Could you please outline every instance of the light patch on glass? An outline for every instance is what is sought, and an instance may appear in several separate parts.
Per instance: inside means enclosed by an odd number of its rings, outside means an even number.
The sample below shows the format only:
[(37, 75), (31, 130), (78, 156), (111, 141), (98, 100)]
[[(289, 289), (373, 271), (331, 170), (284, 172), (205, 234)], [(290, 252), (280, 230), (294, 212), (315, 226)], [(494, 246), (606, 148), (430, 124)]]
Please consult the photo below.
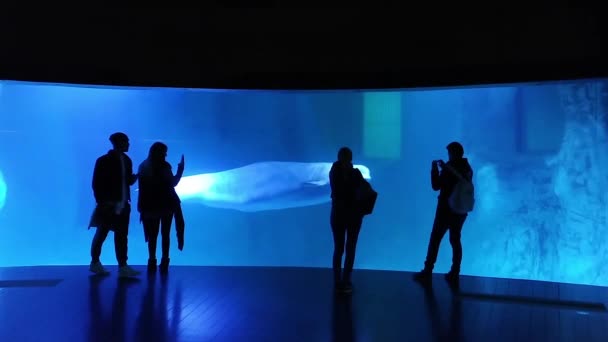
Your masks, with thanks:
[(363, 132), (364, 152), (365, 156), (370, 157), (392, 159), (399, 159), (401, 155), (401, 98), (402, 94), (399, 92), (366, 92), (363, 96), (364, 107), (363, 110)]

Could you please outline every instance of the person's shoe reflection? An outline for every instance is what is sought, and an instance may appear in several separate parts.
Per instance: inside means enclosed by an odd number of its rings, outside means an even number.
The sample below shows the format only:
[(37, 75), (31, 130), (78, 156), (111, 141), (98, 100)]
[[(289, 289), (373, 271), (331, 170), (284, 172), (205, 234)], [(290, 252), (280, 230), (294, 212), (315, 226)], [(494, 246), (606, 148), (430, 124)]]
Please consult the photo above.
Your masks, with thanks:
[(356, 341), (356, 335), (354, 327), (353, 320), (352, 298), (351, 296), (336, 294), (333, 299), (332, 316), (332, 341), (337, 342), (351, 342)]
[(133, 284), (133, 280), (118, 279), (114, 292), (113, 300), (111, 303), (111, 312), (105, 313), (103, 307), (105, 301), (102, 298), (104, 292), (112, 292), (107, 287), (112, 286), (107, 277), (93, 275), (89, 277), (89, 316), (90, 322), (86, 341), (126, 341), (125, 330), (126, 319), (125, 312), (127, 304), (127, 291), (129, 284)]
[(451, 341), (449, 342), (466, 341), (463, 334), (462, 319), (461, 300), (458, 296), (458, 293), (454, 287), (449, 289), (453, 292), (449, 294), (449, 298), (446, 298), (445, 303), (449, 303), (449, 321), (447, 326), (443, 325), (441, 317), (440, 306), (435, 295), (435, 289), (431, 286), (424, 286), (425, 301), (427, 306), (427, 310), (431, 331), (431, 335), (434, 341)]
[(181, 287), (178, 282), (174, 292), (173, 305), (169, 307), (168, 293), (172, 284), (168, 280), (168, 276), (164, 275), (149, 274), (147, 281), (146, 288), (142, 296), (139, 313), (137, 319), (135, 333), (137, 341), (167, 341), (176, 340), (179, 330), (179, 324), (181, 320)]

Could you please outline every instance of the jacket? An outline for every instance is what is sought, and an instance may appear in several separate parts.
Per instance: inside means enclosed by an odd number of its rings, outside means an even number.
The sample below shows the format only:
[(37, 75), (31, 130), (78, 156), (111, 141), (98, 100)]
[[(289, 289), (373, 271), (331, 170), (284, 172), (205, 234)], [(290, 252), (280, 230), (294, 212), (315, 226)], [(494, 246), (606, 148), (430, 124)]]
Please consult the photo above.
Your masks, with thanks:
[[(108, 153), (98, 158), (95, 164), (92, 182), (92, 187), (97, 204), (101, 204), (111, 202), (121, 202), (123, 193), (123, 181), (127, 185), (125, 202), (130, 203), (130, 186), (136, 182), (137, 178), (133, 173), (132, 161), (126, 154), (112, 150), (111, 149)], [(124, 161), (124, 175), (123, 177), (121, 162), (121, 155)]]
[(343, 208), (354, 208), (357, 203), (357, 190), (364, 180), (360, 171), (352, 166), (348, 169), (349, 174), (346, 174), (348, 177), (341, 171), (339, 162), (334, 162), (329, 174), (331, 190), (332, 205), (336, 205)]
[(176, 175), (173, 175), (171, 165), (165, 161), (160, 162), (156, 165), (149, 159), (141, 163), (138, 170), (139, 177), (138, 210), (141, 213), (170, 213), (174, 211), (176, 206), (180, 204), (180, 200), (175, 190), (175, 186), (179, 183), (183, 174), (183, 167), (178, 168)]

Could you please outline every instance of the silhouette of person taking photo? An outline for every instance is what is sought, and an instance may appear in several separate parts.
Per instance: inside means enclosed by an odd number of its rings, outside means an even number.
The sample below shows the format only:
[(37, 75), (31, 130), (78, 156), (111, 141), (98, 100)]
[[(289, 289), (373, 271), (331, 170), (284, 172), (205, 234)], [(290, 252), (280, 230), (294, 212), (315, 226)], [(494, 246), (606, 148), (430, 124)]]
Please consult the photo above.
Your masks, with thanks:
[(120, 132), (110, 135), (110, 141), (114, 148), (96, 160), (92, 182), (94, 196), (97, 204), (88, 227), (97, 227), (91, 246), (91, 256), (90, 271), (96, 274), (109, 274), (100, 261), (102, 246), (109, 232), (113, 230), (116, 257), (118, 262), (120, 277), (131, 277), (136, 276), (140, 273), (127, 265), (128, 253), (128, 232), (131, 209), (130, 202), (130, 186), (136, 182), (138, 176), (132, 173), (132, 161), (126, 154), (130, 148), (129, 139), (126, 134)]
[(175, 186), (179, 183), (184, 171), (184, 157), (183, 154), (177, 168), (177, 173), (173, 176), (171, 165), (165, 160), (169, 149), (163, 142), (155, 142), (150, 148), (148, 158), (140, 164), (138, 172), (139, 178), (138, 210), (140, 214), (140, 219), (143, 224), (145, 238), (148, 245), (149, 258), (148, 263), (148, 273), (155, 273), (157, 265), (156, 253), (159, 230), (162, 237), (162, 256), (160, 264), (160, 273), (167, 273), (169, 265), (170, 231), (173, 217), (176, 216), (176, 226), (178, 233), (178, 247), (181, 251), (183, 247), (183, 219), (181, 212), (180, 200), (175, 190)]
[(441, 160), (433, 161), (431, 171), (431, 183), (434, 191), (440, 191), (437, 204), (435, 218), (430, 237), (424, 269), (414, 275), (414, 279), (424, 284), (428, 284), (432, 279), (432, 273), (438, 254), (441, 241), (448, 230), (449, 232), (449, 240), (452, 247), (453, 254), (451, 270), (444, 276), (450, 285), (458, 285), (462, 255), (461, 233), (468, 211), (472, 210), (473, 201), (472, 184), (473, 170), (464, 155), (464, 148), (459, 142), (452, 142), (447, 147), (449, 160), (446, 164)]
[[(331, 190), (332, 205), (330, 219), (334, 242), (333, 263), (333, 268), (335, 289), (337, 292), (348, 293), (352, 292), (351, 276), (354, 264), (356, 248), (358, 237), (361, 227), (364, 214), (360, 210), (357, 199), (357, 192), (359, 188), (365, 181), (360, 171), (352, 166), (352, 151), (346, 147), (342, 147), (338, 153), (338, 160), (334, 162), (329, 174)], [(344, 261), (344, 268), (342, 271), (342, 258), (345, 251), (346, 244), (346, 253)]]

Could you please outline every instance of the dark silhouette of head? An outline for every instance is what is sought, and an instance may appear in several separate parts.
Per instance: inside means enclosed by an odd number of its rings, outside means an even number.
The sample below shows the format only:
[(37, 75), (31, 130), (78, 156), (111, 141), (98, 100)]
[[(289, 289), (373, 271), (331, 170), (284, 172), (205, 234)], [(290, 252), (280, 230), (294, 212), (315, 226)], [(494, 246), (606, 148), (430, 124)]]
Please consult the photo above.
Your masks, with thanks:
[(450, 161), (462, 159), (464, 156), (464, 149), (462, 145), (458, 142), (452, 142), (446, 146), (447, 149), (449, 158)]
[(109, 139), (112, 144), (115, 151), (122, 152), (128, 152), (130, 145), (128, 136), (125, 133), (119, 132), (112, 134)]
[(167, 155), (168, 149), (167, 145), (161, 142), (156, 142), (151, 145), (151, 146), (149, 150), (148, 158), (153, 161), (156, 162), (160, 162), (165, 161), (165, 159)]
[(353, 157), (351, 149), (347, 147), (342, 147), (338, 152), (338, 160), (340, 164), (345, 165), (349, 165), (352, 163), (352, 159)]

